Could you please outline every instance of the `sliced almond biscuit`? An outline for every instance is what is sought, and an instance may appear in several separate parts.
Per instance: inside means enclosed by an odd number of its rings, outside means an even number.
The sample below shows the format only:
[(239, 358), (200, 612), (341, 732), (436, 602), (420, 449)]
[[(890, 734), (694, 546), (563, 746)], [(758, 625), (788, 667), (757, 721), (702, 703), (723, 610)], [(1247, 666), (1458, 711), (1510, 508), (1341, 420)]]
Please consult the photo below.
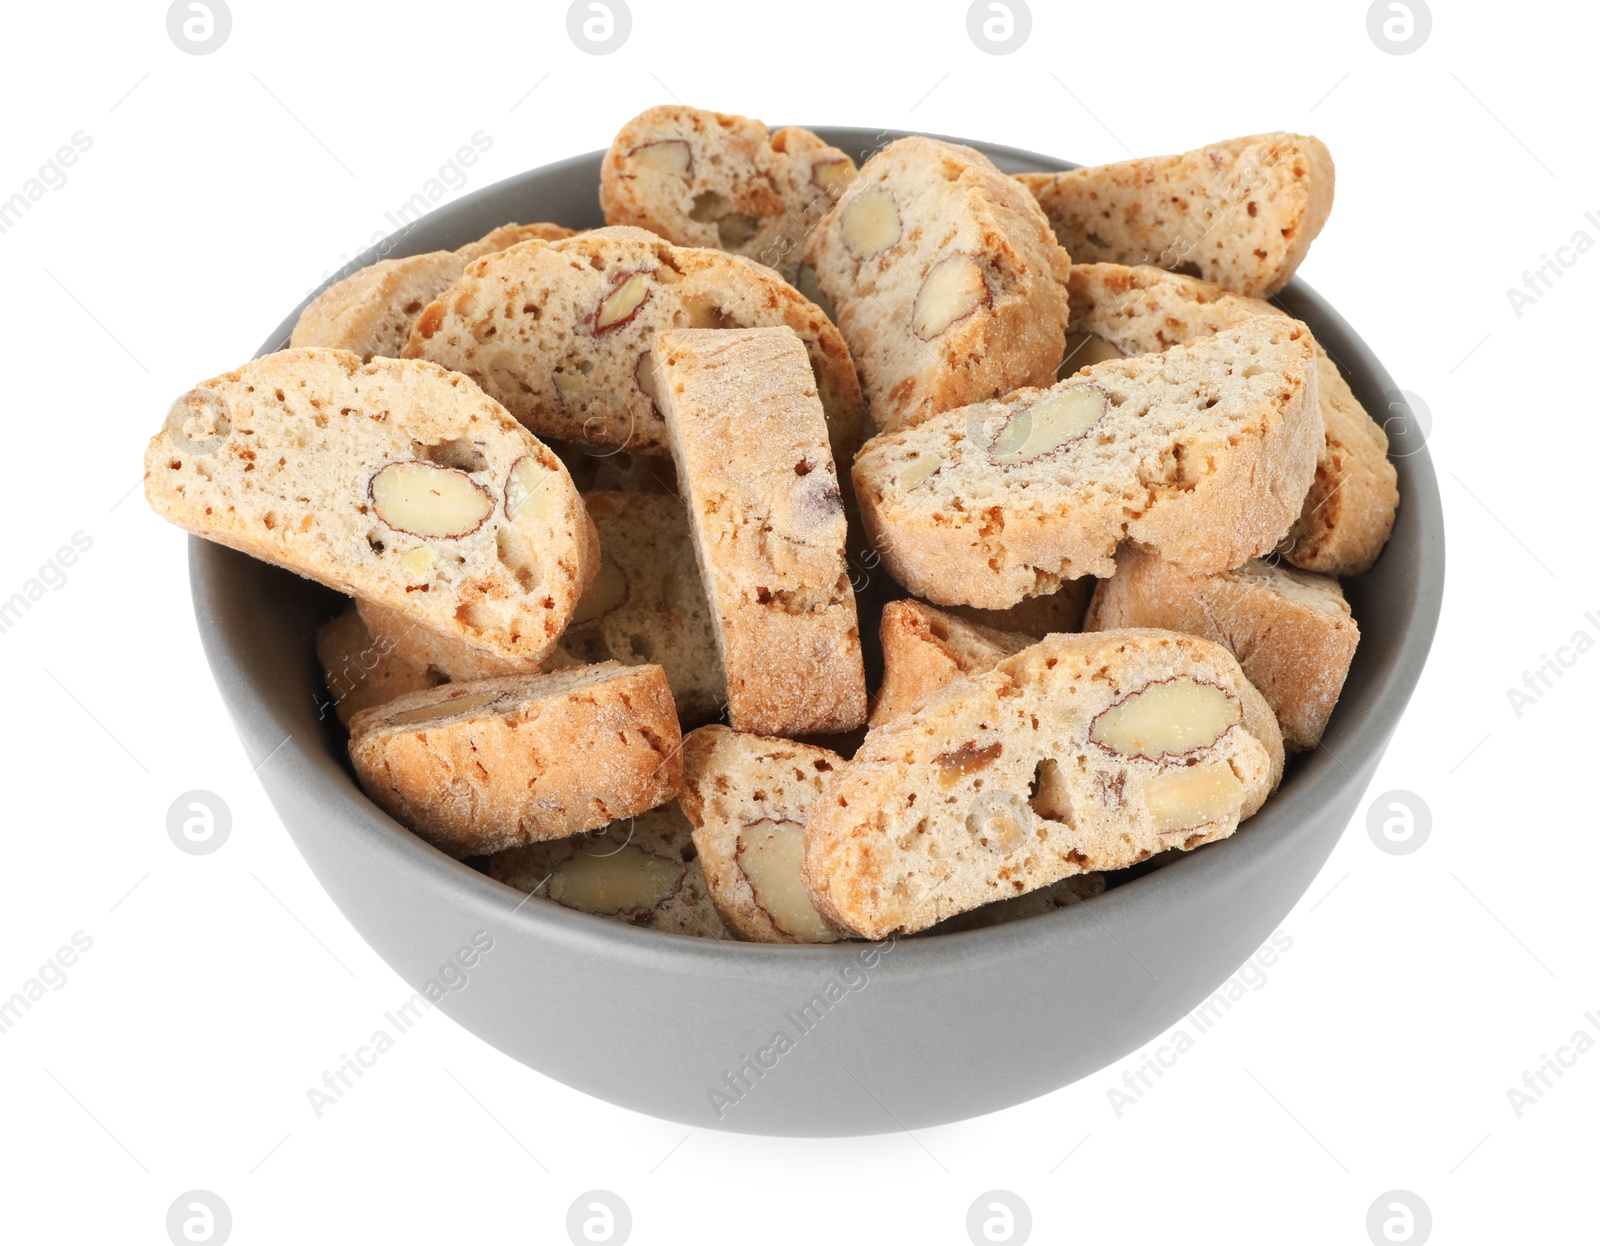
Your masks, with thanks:
[(314, 647), (325, 674), (325, 684), (340, 723), (347, 725), (356, 712), (383, 704), (405, 694), (431, 688), (441, 681), (437, 675), (396, 655), (391, 646), (373, 636), (353, 604), (318, 629)]
[(1286, 285), (1326, 221), (1334, 197), (1334, 166), (1327, 148), (1315, 137), (1277, 133), (1234, 139), (1175, 156), (1138, 159), (1051, 174), (1029, 173), (1016, 176), (1039, 200), (1061, 245), (1080, 263), (1146, 264), (1194, 274), (1241, 295), (1267, 297)]
[(442, 680), (456, 682), (484, 679), (506, 675), (533, 674), (577, 664), (564, 658), (559, 648), (541, 658), (522, 661), (510, 660), (420, 623), (411, 616), (369, 601), (357, 600), (356, 607), (364, 626), (389, 653), (413, 668), (429, 672), (437, 683)]
[[(1387, 457), (1388, 442), (1384, 431), (1357, 400), (1334, 361), (1318, 345), (1316, 352), (1319, 403), (1324, 422), (1324, 442), (1301, 514), (1279, 550), (1286, 559), (1303, 569), (1335, 575), (1354, 575), (1366, 570), (1378, 557), (1392, 529), (1399, 500), (1396, 471)], [(1255, 315), (1284, 314), (1271, 303), (1232, 294), (1213, 284), (1146, 266), (1074, 265), (1069, 283), (1072, 316), (1065, 369), (1070, 372), (1105, 358), (1156, 352), (1239, 323)]]
[(879, 627), (884, 661), (884, 679), (872, 706), (869, 725), (875, 728), (907, 711), (921, 696), (964, 676), (991, 670), (999, 661), (1035, 643), (1031, 636), (1005, 632), (971, 623), (916, 601), (904, 600), (889, 603), (884, 609)]
[(378, 261), (327, 287), (302, 312), (290, 336), (290, 348), (317, 347), (352, 351), (366, 363), (375, 357), (399, 358), (407, 343), (414, 323), (421, 311), (460, 278), (467, 261), (459, 252), (441, 251)]
[(349, 352), (307, 349), (278, 352), (203, 383), (177, 400), (145, 454), (145, 492), (155, 512), (183, 528), (397, 613), (502, 660), (532, 664), (550, 654), (599, 564), (598, 541), (581, 500), (560, 460), (466, 378), (425, 362), (380, 358), (365, 366)]
[(771, 132), (758, 120), (677, 105), (652, 107), (627, 123), (616, 136), (602, 163), (600, 201), (608, 225), (642, 227), (677, 245), (721, 249), (748, 258), (778, 271), (791, 284), (796, 283), (806, 237), (857, 173), (853, 159), (806, 130), (795, 126)]
[(503, 850), (490, 856), (482, 865), (488, 876), (517, 889), (567, 907), (656, 931), (721, 940), (732, 937), (712, 901), (692, 838), (692, 828), (675, 801), (578, 836)]
[(915, 428), (876, 437), (864, 447), (853, 469), (856, 496), (869, 534), (892, 576), (909, 590), (936, 603), (997, 609), (1058, 590), (1064, 580), (1112, 574), (1117, 545), (1126, 539), (1157, 549), (1168, 559), (1201, 571), (1230, 569), (1274, 548), (1298, 517), (1323, 439), (1311, 335), (1304, 325), (1280, 316), (1262, 316), (1163, 353), (1100, 363), (1047, 390), (1022, 390), (1006, 399), (944, 413)]
[(911, 136), (892, 143), (872, 157), (811, 235), (806, 258), (831, 306), (863, 379), (875, 427), (882, 433), (915, 425), (942, 411), (1006, 394), (1019, 387), (1049, 385), (1060, 359), (1067, 314), (1064, 285), (1071, 259), (1056, 243), (1044, 214), (1023, 189), (972, 148)]
[(1236, 570), (1203, 575), (1186, 571), (1148, 553), (1126, 549), (1118, 553), (1116, 575), (1100, 583), (1086, 621), (1086, 631), (1132, 628), (1163, 628), (1221, 643), (1236, 655), (1245, 674), (1274, 710), (1287, 748), (1301, 752), (1317, 746), (1342, 689), (1359, 640), (1357, 625), (1337, 581), (1254, 560)]
[(479, 259), (419, 317), (404, 354), (430, 359), (472, 377), (535, 433), (643, 454), (670, 454), (663, 418), (655, 395), (651, 353), (655, 335), (664, 329), (788, 326), (800, 336), (808, 355), (836, 456), (847, 462), (860, 442), (863, 412), (859, 383), (843, 338), (824, 314), (771, 270), (750, 260), (709, 249), (677, 247), (640, 228), (595, 229), (557, 243), (527, 242)]
[(475, 260), (484, 256), (530, 240), (557, 241), (570, 237), (579, 232), (556, 224), (545, 222), (522, 224), (512, 222), (495, 228), (481, 238), (456, 249), (454, 253), (465, 261)]
[(741, 730), (788, 735), (848, 731), (866, 720), (866, 693), (856, 605), (845, 557), (846, 518), (821, 406), (802, 344), (794, 331), (782, 327), (738, 330), (683, 330), (663, 332), (654, 342), (657, 386), (726, 674), (729, 723)]
[(1273, 713), (1225, 648), (1210, 642), (1163, 631), (1133, 630), (1048, 637), (982, 674), (956, 681), (924, 698), (909, 712), (871, 731), (856, 757), (830, 774), (807, 825), (805, 874), (813, 901), (823, 917), (866, 939), (913, 933), (966, 910), (1030, 892), (1072, 875), (1123, 868), (1171, 847), (1188, 849), (1226, 837), (1263, 804), (1283, 772), (1283, 745)]
[(713, 724), (690, 733), (683, 741), (684, 787), (680, 802), (693, 827), (694, 840), (711, 895), (729, 928), (741, 939), (769, 943), (822, 943), (845, 937), (816, 912), (802, 877), (805, 826), (822, 789), (822, 778), (846, 763), (836, 753), (789, 740), (748, 734)]
[(363, 789), (392, 816), (442, 850), (458, 857), (487, 854), (526, 843), (565, 837), (652, 809), (677, 795), (681, 782), (680, 733), (667, 681), (659, 666), (630, 667), (607, 663), (543, 674), (454, 683), (403, 697), (353, 717), (349, 753)]

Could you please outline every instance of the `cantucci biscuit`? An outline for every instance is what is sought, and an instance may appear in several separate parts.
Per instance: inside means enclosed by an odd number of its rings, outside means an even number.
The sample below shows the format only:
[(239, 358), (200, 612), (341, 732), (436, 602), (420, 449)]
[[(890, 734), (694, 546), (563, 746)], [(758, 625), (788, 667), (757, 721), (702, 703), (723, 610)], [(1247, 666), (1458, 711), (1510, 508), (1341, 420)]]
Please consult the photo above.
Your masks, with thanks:
[(720, 249), (749, 258), (777, 271), (794, 285), (806, 237), (857, 173), (853, 159), (803, 128), (790, 127), (771, 133), (761, 121), (677, 105), (661, 105), (647, 110), (623, 126), (602, 160), (600, 200), (607, 224), (642, 227), (677, 245)]
[(771, 270), (741, 257), (710, 249), (677, 247), (642, 229), (615, 227), (593, 230), (556, 243), (527, 242), (479, 259), (419, 317), (404, 354), (429, 359), (470, 376), (535, 433), (645, 454), (669, 454), (663, 418), (655, 394), (650, 352), (657, 333), (665, 329), (789, 326), (805, 344), (836, 457), (847, 462), (860, 442), (863, 412), (859, 383), (843, 338), (824, 314)]
[(482, 866), (490, 877), (524, 892), (568, 907), (656, 931), (718, 939), (732, 938), (712, 902), (692, 839), (692, 829), (675, 801), (582, 835), (508, 849), (489, 856)]
[(366, 363), (375, 357), (399, 357), (407, 344), (413, 324), (423, 309), (459, 279), (467, 263), (459, 252), (441, 251), (379, 261), (360, 269), (325, 289), (303, 310), (288, 340), (290, 348), (319, 347), (352, 351)]
[(918, 698), (963, 676), (991, 670), (999, 661), (1033, 644), (1034, 638), (1018, 633), (1009, 633), (974, 624), (915, 601), (903, 600), (886, 604), (879, 626), (884, 665), (884, 679), (872, 706), (869, 725), (875, 727), (894, 718), (909, 709)]
[(1320, 740), (1341, 691), (1360, 637), (1338, 581), (1254, 560), (1237, 569), (1205, 575), (1191, 573), (1144, 552), (1124, 550), (1118, 554), (1116, 575), (1100, 583), (1086, 621), (1086, 631), (1128, 628), (1163, 628), (1221, 643), (1236, 655), (1247, 678), (1262, 694), (1277, 717), (1287, 747), (1296, 751), (1314, 748)]
[[(1303, 569), (1335, 575), (1354, 575), (1369, 568), (1378, 557), (1392, 529), (1399, 500), (1396, 470), (1387, 457), (1387, 436), (1356, 398), (1333, 360), (1318, 345), (1316, 352), (1319, 403), (1324, 422), (1324, 442), (1301, 514), (1279, 550), (1286, 559)], [(1239, 323), (1255, 315), (1284, 314), (1271, 303), (1228, 293), (1216, 285), (1149, 266), (1074, 265), (1068, 285), (1072, 311), (1066, 367), (1071, 371), (1104, 358), (1154, 352)]]
[(713, 724), (690, 733), (683, 741), (684, 788), (679, 801), (693, 826), (694, 841), (711, 895), (728, 926), (743, 940), (772, 943), (817, 943), (834, 941), (844, 936), (819, 915), (809, 897), (802, 875), (805, 827), (826, 775), (845, 764), (842, 758), (828, 750), (785, 739), (746, 734)]
[(831, 305), (861, 375), (877, 431), (892, 431), (920, 423), (934, 414), (1026, 386), (1048, 386), (1060, 361), (1067, 311), (1064, 284), (1070, 264), (1038, 206), (1020, 186), (972, 148), (912, 136), (892, 143), (871, 158), (809, 238), (806, 259)]
[(349, 352), (310, 349), (279, 352), (203, 383), (180, 398), (145, 453), (145, 488), (153, 510), (180, 527), (383, 607), (503, 661), (535, 663), (552, 652), (600, 560), (594, 529), (564, 467), (555, 456), (466, 378), (429, 363), (382, 358), (365, 365)]
[(1323, 438), (1311, 335), (1305, 326), (1284, 316), (1262, 316), (1163, 353), (1100, 363), (1047, 390), (1022, 390), (1006, 399), (950, 411), (914, 428), (876, 437), (863, 448), (853, 469), (856, 497), (875, 546), (896, 581), (930, 601), (995, 609), (1057, 590), (1065, 579), (1112, 574), (1114, 551), (1124, 539), (1157, 549), (1169, 559), (1203, 572), (1233, 568), (1273, 548), (1298, 517)]
[(1288, 282), (1330, 214), (1334, 192), (1334, 166), (1327, 148), (1315, 137), (1278, 133), (1238, 138), (1179, 155), (1133, 160), (1051, 174), (1029, 173), (1016, 175), (1042, 205), (1058, 240), (1078, 263), (1152, 264), (1167, 269), (1192, 272), (1240, 295), (1267, 297)]
[(577, 231), (556, 224), (544, 222), (521, 224), (513, 222), (497, 227), (481, 238), (456, 249), (454, 253), (465, 261), (470, 261), (528, 240), (559, 241), (574, 235)]
[(414, 617), (369, 601), (357, 600), (356, 607), (363, 624), (383, 648), (408, 666), (429, 672), (436, 682), (443, 680), (458, 682), (508, 675), (541, 673), (551, 667), (576, 664), (562, 660), (560, 649), (540, 658), (521, 661), (506, 659), (418, 622)]
[(324, 671), (326, 687), (339, 722), (346, 725), (357, 712), (383, 704), (402, 695), (431, 688), (439, 682), (438, 676), (395, 655), (391, 646), (375, 638), (364, 623), (353, 604), (318, 629), (314, 648)]
[(1134, 630), (1049, 637), (981, 674), (957, 681), (925, 697), (909, 712), (870, 732), (857, 756), (831, 773), (807, 824), (805, 874), (813, 902), (824, 917), (865, 939), (915, 932), (966, 910), (1033, 891), (1074, 874), (1123, 868), (1171, 847), (1191, 848), (1228, 836), (1264, 803), (1283, 772), (1282, 742), (1271, 710), (1227, 650), (1211, 642), (1163, 631)]
[(657, 387), (726, 675), (729, 723), (741, 730), (790, 735), (848, 731), (866, 720), (866, 691), (855, 599), (845, 559), (846, 519), (822, 410), (802, 344), (791, 329), (668, 330), (654, 342)]
[(680, 732), (667, 682), (660, 666), (630, 667), (607, 663), (531, 676), (517, 676), (450, 684), (408, 695), (355, 716), (350, 723), (349, 754), (363, 789), (394, 817), (439, 848), (458, 857), (487, 854), (526, 843), (561, 838), (642, 813), (676, 796), (681, 783)]

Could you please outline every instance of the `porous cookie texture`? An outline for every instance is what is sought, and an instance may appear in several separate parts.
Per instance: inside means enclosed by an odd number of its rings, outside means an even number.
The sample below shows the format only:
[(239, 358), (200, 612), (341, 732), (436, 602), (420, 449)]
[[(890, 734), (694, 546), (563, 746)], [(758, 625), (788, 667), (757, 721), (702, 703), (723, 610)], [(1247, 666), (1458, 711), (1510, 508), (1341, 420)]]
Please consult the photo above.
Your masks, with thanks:
[(418, 622), (412, 616), (362, 599), (355, 604), (364, 625), (384, 649), (409, 666), (429, 672), (436, 681), (467, 681), (506, 675), (541, 673), (555, 665), (572, 665), (562, 660), (560, 648), (538, 659), (514, 660), (506, 659)]
[(489, 876), (512, 887), (563, 906), (656, 931), (716, 939), (732, 938), (713, 904), (692, 839), (692, 829), (675, 801), (582, 835), (508, 849), (489, 856), (482, 867)]
[(1334, 197), (1334, 163), (1325, 145), (1315, 137), (1278, 133), (1237, 138), (1179, 155), (1139, 159), (1051, 174), (1029, 173), (1016, 175), (1042, 206), (1059, 242), (1080, 263), (1149, 264), (1191, 273), (1241, 295), (1267, 297), (1287, 283), (1327, 220)]
[(318, 629), (314, 648), (324, 671), (326, 688), (339, 721), (346, 725), (357, 712), (388, 702), (404, 694), (429, 689), (439, 682), (438, 675), (398, 657), (390, 646), (373, 636), (353, 604)]
[(621, 128), (602, 162), (600, 200), (607, 224), (642, 227), (678, 245), (719, 249), (749, 258), (779, 272), (791, 285), (796, 282), (806, 237), (857, 173), (853, 159), (801, 127), (788, 127), (772, 133), (758, 120), (677, 105), (663, 105), (646, 110)]
[(927, 696), (913, 710), (870, 732), (857, 756), (831, 774), (807, 824), (805, 873), (812, 898), (822, 915), (857, 935), (874, 939), (922, 930), (952, 915), (1026, 893), (1075, 874), (1124, 868), (1168, 848), (1190, 848), (1228, 836), (1265, 801), (1283, 772), (1282, 742), (1271, 710), (1227, 650), (1211, 642), (1164, 631), (1131, 630), (1049, 637), (981, 674), (957, 681)]
[(365, 362), (375, 357), (399, 357), (407, 344), (413, 324), (423, 309), (460, 278), (467, 262), (459, 252), (441, 251), (378, 261), (327, 287), (302, 311), (288, 341), (291, 348), (318, 347), (352, 351)]
[(820, 402), (802, 344), (792, 329), (664, 331), (654, 342), (657, 386), (725, 670), (729, 723), (741, 730), (788, 735), (848, 731), (866, 719), (866, 692), (856, 604), (845, 561), (846, 519)]
[(906, 712), (920, 697), (963, 676), (991, 670), (999, 661), (1035, 643), (1032, 636), (1005, 632), (969, 622), (919, 602), (904, 600), (889, 603), (883, 610), (879, 629), (884, 661), (884, 679), (873, 704), (868, 725), (875, 727)]
[(1019, 387), (1049, 385), (1061, 358), (1067, 311), (1064, 284), (1071, 263), (1031, 195), (974, 149), (921, 137), (899, 139), (872, 157), (811, 235), (806, 258), (831, 306), (860, 372), (876, 429), (884, 433), (914, 425), (944, 410), (1003, 395)]
[(379, 359), (365, 365), (352, 352), (308, 349), (278, 352), (203, 383), (179, 398), (145, 454), (145, 492), (156, 513), (190, 531), (371, 602), (502, 660), (531, 664), (550, 654), (598, 565), (598, 543), (580, 497), (560, 461), (467, 378), (423, 361)]
[(628, 665), (659, 664), (665, 671), (682, 724), (696, 724), (718, 717), (726, 700), (726, 684), (709, 603), (700, 576), (688, 516), (677, 497), (601, 491), (583, 498), (600, 536), (601, 565), (560, 640), (557, 653), (582, 664), (614, 659)]
[(1156, 549), (1168, 559), (1200, 571), (1231, 569), (1274, 548), (1298, 517), (1323, 439), (1312, 339), (1305, 325), (1281, 316), (1262, 316), (1162, 353), (1097, 364), (1046, 390), (1023, 390), (1005, 399), (947, 412), (914, 428), (879, 436), (864, 446), (853, 468), (855, 491), (868, 532), (895, 580), (933, 602), (996, 609), (1058, 590), (1064, 580), (1112, 574), (1114, 551), (1125, 539)]
[(1162, 628), (1198, 636), (1223, 644), (1237, 657), (1245, 674), (1274, 710), (1288, 749), (1299, 751), (1314, 748), (1321, 738), (1342, 689), (1359, 640), (1359, 631), (1337, 581), (1254, 560), (1235, 570), (1204, 575), (1186, 571), (1148, 553), (1126, 549), (1118, 553), (1116, 575), (1100, 583), (1085, 623), (1088, 631), (1130, 628)]
[(481, 238), (457, 248), (454, 253), (465, 261), (471, 261), (529, 240), (558, 241), (573, 236), (577, 231), (553, 223), (543, 222), (520, 224), (513, 222), (495, 228)]
[(826, 776), (845, 764), (842, 758), (828, 750), (784, 739), (747, 734), (714, 724), (690, 733), (683, 741), (684, 787), (680, 802), (694, 828), (694, 840), (711, 895), (727, 924), (740, 939), (771, 943), (821, 943), (841, 939), (843, 933), (823, 919), (812, 903), (802, 876), (805, 828)]
[[(1395, 467), (1387, 458), (1388, 442), (1384, 431), (1359, 402), (1334, 362), (1319, 345), (1315, 352), (1324, 440), (1300, 516), (1280, 547), (1283, 557), (1303, 569), (1334, 575), (1352, 575), (1368, 569), (1378, 557), (1392, 529), (1399, 500)], [(1211, 283), (1146, 266), (1074, 265), (1069, 282), (1070, 312), (1068, 366), (1074, 369), (1110, 352), (1126, 356), (1159, 351), (1264, 314), (1284, 314), (1270, 302), (1232, 294)]]
[(654, 391), (651, 352), (656, 334), (664, 329), (789, 326), (804, 342), (836, 456), (847, 462), (859, 444), (864, 410), (859, 385), (845, 342), (826, 315), (771, 270), (751, 260), (710, 249), (677, 247), (646, 231), (626, 226), (593, 230), (556, 243), (529, 241), (479, 259), (419, 317), (404, 354), (430, 359), (471, 377), (535, 433), (643, 454), (670, 454), (664, 422)]
[(608, 663), (542, 674), (453, 683), (403, 697), (355, 716), (350, 723), (349, 753), (364, 791), (397, 819), (442, 850), (458, 857), (487, 854), (526, 843), (560, 838), (645, 812), (676, 796), (681, 782), (680, 732), (667, 682), (660, 666), (630, 667)]
[(1106, 886), (1105, 876), (1096, 872), (1069, 876), (1049, 885), (1010, 899), (996, 901), (951, 917), (928, 929), (924, 934), (933, 935), (988, 928), (1076, 905), (1104, 893)]

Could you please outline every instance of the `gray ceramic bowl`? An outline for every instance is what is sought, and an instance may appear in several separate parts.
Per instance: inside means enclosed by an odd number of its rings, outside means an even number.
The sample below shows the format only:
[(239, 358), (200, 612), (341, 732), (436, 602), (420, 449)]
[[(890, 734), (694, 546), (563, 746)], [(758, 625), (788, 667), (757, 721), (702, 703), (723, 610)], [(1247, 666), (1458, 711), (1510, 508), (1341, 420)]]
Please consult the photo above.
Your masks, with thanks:
[[(1419, 429), (1390, 425), (1403, 502), (1394, 536), (1376, 568), (1346, 586), (1363, 638), (1323, 747), (1299, 761), (1265, 809), (1230, 839), (1184, 856), (1081, 905), (991, 929), (871, 945), (795, 947), (719, 943), (654, 933), (530, 899), (437, 852), (374, 806), (353, 782), (336, 725), (320, 717), (321, 681), (312, 653), (313, 630), (339, 606), (325, 589), (212, 544), (191, 542), (191, 574), (198, 624), (214, 674), (251, 759), (271, 800), (312, 870), (357, 930), (402, 977), (420, 989), (474, 939), (493, 942), (439, 1006), (472, 1032), (545, 1075), (618, 1105), (688, 1124), (765, 1134), (846, 1135), (928, 1126), (985, 1113), (1049, 1092), (1121, 1058), (1176, 1022), (1245, 961), (1299, 899), (1350, 820), (1415, 685), (1433, 637), (1443, 589), (1444, 543), (1438, 486)], [(597, 226), (598, 152), (505, 180), (440, 209), (384, 245), (392, 256), (457, 246), (508, 220), (552, 220), (576, 227)], [(1308, 323), (1370, 411), (1384, 412), (1396, 385), (1360, 339), (1326, 303), (1296, 280), (1280, 302)], [(1063, 162), (978, 143), (1006, 171), (1058, 169)], [(893, 134), (824, 128), (824, 139), (863, 157)], [(297, 308), (262, 350), (284, 346)]]

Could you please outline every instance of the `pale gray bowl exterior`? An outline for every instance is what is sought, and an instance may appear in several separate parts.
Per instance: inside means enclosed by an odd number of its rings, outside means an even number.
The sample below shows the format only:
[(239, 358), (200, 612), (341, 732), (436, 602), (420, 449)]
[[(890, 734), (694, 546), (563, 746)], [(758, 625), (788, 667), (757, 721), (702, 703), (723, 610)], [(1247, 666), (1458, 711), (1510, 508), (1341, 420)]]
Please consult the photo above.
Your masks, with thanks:
[[(685, 1124), (764, 1134), (853, 1135), (926, 1127), (994, 1111), (1052, 1091), (1126, 1056), (1184, 1017), (1268, 938), (1307, 888), (1350, 820), (1419, 677), (1434, 634), (1444, 585), (1444, 534), (1437, 483), (1418, 428), (1390, 425), (1403, 502), (1393, 538), (1375, 569), (1345, 585), (1363, 638), (1322, 748), (1298, 762), (1268, 806), (1229, 840), (1196, 851), (1081, 905), (984, 931), (903, 940), (875, 951), (863, 943), (804, 948), (721, 943), (649, 932), (528, 898), (427, 846), (367, 799), (352, 779), (312, 652), (313, 631), (338, 605), (326, 589), (196, 538), (190, 548), (193, 598), (205, 651), (250, 759), (265, 789), (303, 856), (348, 920), (403, 979), (420, 988), (477, 933), (494, 944), (440, 1007), (463, 1026), (529, 1067), (601, 1099)], [(457, 246), (510, 219), (597, 226), (598, 151), (508, 179), (439, 209), (390, 242), (389, 256)], [(1298, 280), (1279, 297), (1336, 359), (1370, 412), (1385, 412), (1397, 385), (1346, 322)], [(824, 139), (861, 156), (897, 135), (870, 130), (819, 129)], [(1007, 172), (1066, 167), (1064, 162), (978, 143)], [(298, 308), (262, 349), (284, 346)]]

